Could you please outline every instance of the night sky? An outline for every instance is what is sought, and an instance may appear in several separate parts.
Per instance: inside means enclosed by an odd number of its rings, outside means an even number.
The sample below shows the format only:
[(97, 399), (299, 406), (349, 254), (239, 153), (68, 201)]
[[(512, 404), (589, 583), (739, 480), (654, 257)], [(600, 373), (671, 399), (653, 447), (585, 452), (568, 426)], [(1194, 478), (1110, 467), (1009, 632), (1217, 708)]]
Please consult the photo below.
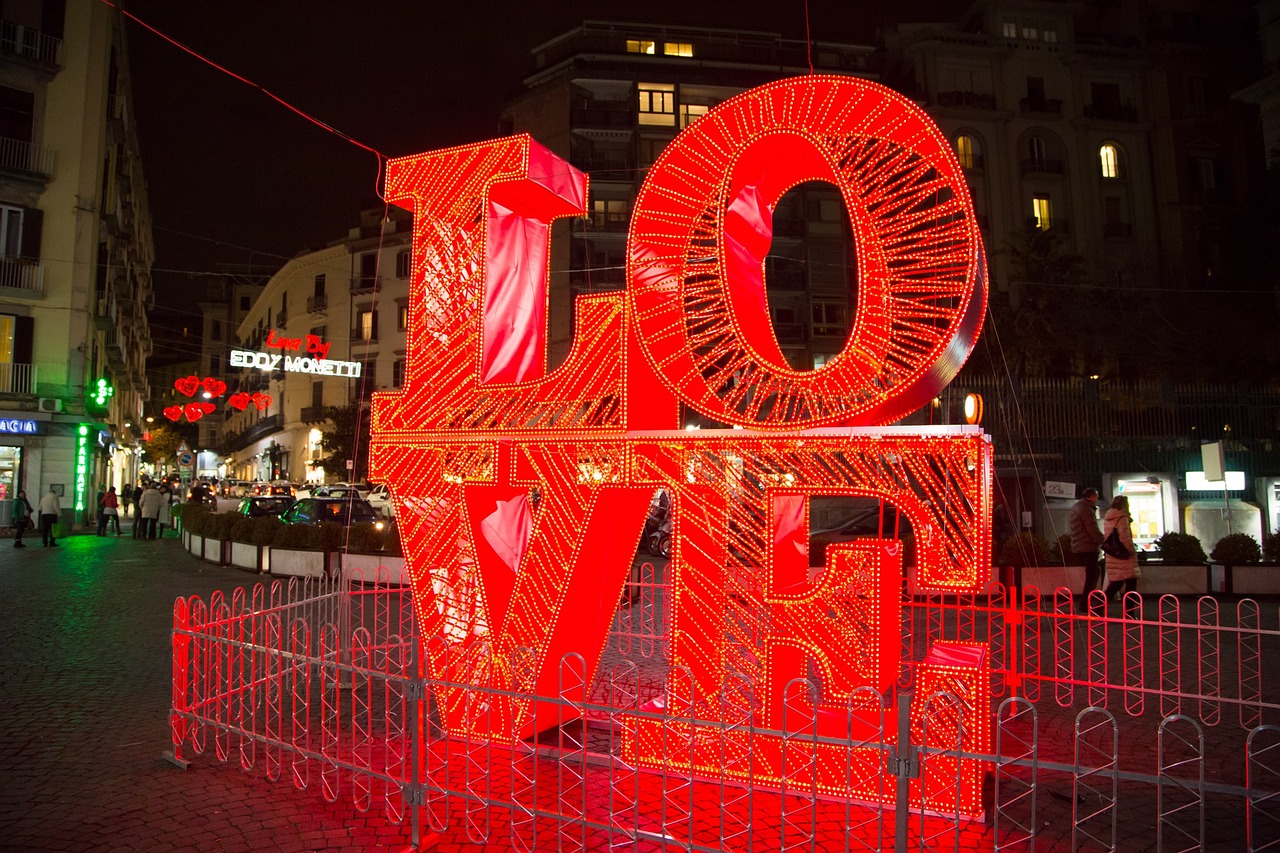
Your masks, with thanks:
[[(589, 19), (759, 30), (803, 40), (806, 10), (803, 0), (781, 0), (773, 5), (712, 0), (654, 0), (636, 6), (598, 2), (480, 2), (447, 4), (431, 0), (379, 0), (359, 3), (330, 0), (224, 0), (197, 3), (166, 0), (127, 0), (122, 7), (149, 25), (364, 144), (393, 157), (496, 137), (501, 105), (518, 92), (531, 67), (530, 48)], [(340, 237), (357, 222), (359, 209), (377, 204), (377, 157), (300, 117), (266, 95), (191, 56), (131, 21), (128, 33), (134, 100), (157, 248), (156, 283), (159, 304), (184, 309), (191, 274), (217, 271), (219, 263), (254, 264), (268, 274), (299, 252)], [(891, 4), (839, 0), (809, 0), (812, 39), (871, 43), (877, 25), (892, 20), (957, 20), (969, 5), (968, 0), (908, 0)]]

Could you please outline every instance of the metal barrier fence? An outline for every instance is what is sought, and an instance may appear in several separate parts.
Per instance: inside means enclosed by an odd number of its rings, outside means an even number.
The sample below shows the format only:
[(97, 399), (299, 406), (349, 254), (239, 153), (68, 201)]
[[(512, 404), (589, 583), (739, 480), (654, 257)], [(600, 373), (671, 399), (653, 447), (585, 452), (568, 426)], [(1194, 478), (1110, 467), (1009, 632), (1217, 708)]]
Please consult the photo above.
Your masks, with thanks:
[[(1128, 601), (1110, 616), (1077, 617), (1065, 589), (1047, 601), (1025, 589), (1020, 607), (1000, 591), (989, 599), (942, 597), (903, 603), (903, 660), (920, 660), (919, 650), (940, 638), (988, 642), (996, 697), (992, 754), (975, 753), (953, 735), (897, 743), (890, 731), (911, 731), (905, 720), (884, 719), (842, 740), (820, 735), (812, 710), (820, 686), (800, 679), (787, 686), (781, 731), (760, 729), (748, 679), (729, 675), (717, 697), (721, 721), (697, 721), (718, 731), (724, 763), (750, 764), (754, 750), (728, 750), (723, 745), (780, 737), (790, 758), (780, 787), (770, 788), (637, 768), (621, 747), (640, 719), (675, 721), (663, 749), (689, 751), (695, 699), (666, 661), (666, 586), (647, 564), (615, 616), (605, 656), (591, 685), (577, 654), (560, 661), (559, 695), (537, 697), (560, 708), (560, 725), (533, 741), (463, 740), (445, 735), (435, 704), (441, 688), (461, 686), (431, 680), (425, 658), (449, 652), (433, 641), (420, 651), (407, 589), (388, 585), (294, 580), (175, 603), (172, 728), (175, 762), (189, 750), (310, 789), (403, 828), (405, 843), (426, 850), (433, 835), (515, 849), (772, 850), (994, 849), (1003, 850), (1148, 849), (1154, 836), (1157, 850), (1280, 850), (1280, 685), (1264, 678), (1263, 660), (1274, 660), (1280, 641), (1276, 612), (1244, 599), (1225, 611), (1216, 599)], [(841, 749), (850, 783), (906, 799), (907, 779), (918, 776), (946, 789), (957, 758), (981, 761), (988, 767), (984, 821), (880, 807), (821, 795), (813, 756), (819, 745)], [(475, 660), (473, 665), (510, 667), (511, 690), (467, 688), (467, 720), (478, 719), (498, 696), (528, 698), (533, 656), (519, 649), (510, 661)], [(867, 689), (850, 702), (846, 731), (852, 732), (853, 707), (887, 707), (886, 697)], [(895, 688), (901, 715), (915, 678), (908, 664)], [(944, 716), (958, 698), (937, 693), (926, 700)], [(647, 701), (664, 695), (666, 710), (644, 710)]]

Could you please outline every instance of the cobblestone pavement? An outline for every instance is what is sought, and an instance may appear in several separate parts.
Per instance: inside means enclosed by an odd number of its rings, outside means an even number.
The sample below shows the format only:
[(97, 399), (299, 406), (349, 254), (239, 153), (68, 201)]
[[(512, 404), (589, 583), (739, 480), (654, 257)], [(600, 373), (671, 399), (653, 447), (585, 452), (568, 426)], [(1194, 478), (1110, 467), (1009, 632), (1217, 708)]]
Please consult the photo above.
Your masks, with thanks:
[[(67, 537), (51, 550), (30, 539), (23, 551), (0, 545), (0, 803), (0, 850), (282, 851), (400, 849), (408, 843), (408, 827), (388, 826), (376, 803), (367, 813), (354, 809), (350, 790), (341, 790), (336, 804), (324, 801), (314, 767), (304, 791), (294, 789), (286, 763), (280, 782), (200, 755), (184, 773), (161, 757), (169, 742), (170, 634), (173, 601), (180, 596), (211, 594), (257, 583), (258, 576), (206, 564), (185, 554), (176, 539), (148, 541), (90, 536)], [(1037, 807), (1037, 851), (1071, 850), (1071, 777), (1065, 774), (1042, 776)], [(1155, 791), (1150, 785), (1122, 783), (1118, 850), (1156, 850)], [(1116, 709), (1122, 770), (1151, 774), (1156, 770), (1156, 708), (1134, 719)], [(1224, 723), (1206, 733), (1206, 777), (1239, 785), (1243, 763), (1241, 730), (1224, 714)], [(1059, 709), (1048, 695), (1039, 702), (1041, 755), (1047, 760), (1069, 762), (1075, 716), (1084, 704)], [(1238, 798), (1209, 797), (1207, 850), (1243, 850), (1243, 805)], [(508, 843), (469, 843), (461, 805), (449, 814), (449, 833), (437, 840), (438, 851), (507, 850)], [(723, 814), (702, 792), (693, 819), (713, 839)], [(843, 850), (831, 825), (819, 825), (817, 849)], [(974, 826), (965, 847), (992, 848), (991, 830)], [(547, 823), (536, 849), (555, 847), (555, 827)], [(488, 838), (503, 838), (505, 817), (496, 814)], [(599, 834), (587, 836), (591, 847), (608, 845)]]

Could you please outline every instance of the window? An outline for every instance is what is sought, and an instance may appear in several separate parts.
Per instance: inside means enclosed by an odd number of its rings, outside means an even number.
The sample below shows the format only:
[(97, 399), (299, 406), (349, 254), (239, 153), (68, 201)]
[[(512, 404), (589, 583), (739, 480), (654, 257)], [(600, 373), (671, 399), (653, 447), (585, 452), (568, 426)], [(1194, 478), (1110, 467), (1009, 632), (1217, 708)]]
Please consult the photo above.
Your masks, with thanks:
[(1043, 231), (1049, 230), (1052, 224), (1052, 212), (1051, 201), (1049, 197), (1045, 195), (1038, 195), (1033, 197), (1032, 204), (1033, 221), (1036, 229)]
[(845, 306), (841, 303), (829, 301), (815, 300), (811, 306), (814, 335), (829, 336), (844, 336), (848, 331), (845, 324)]
[(708, 112), (709, 108), (707, 105), (691, 104), (682, 104), (680, 108), (680, 127), (683, 128), (688, 126)]
[(1207, 79), (1202, 76), (1193, 75), (1188, 77), (1187, 84), (1187, 101), (1192, 115), (1199, 117), (1204, 116), (1208, 103), (1208, 86)]
[(403, 387), (405, 378), (406, 361), (402, 358), (394, 360), (392, 367), (392, 386), (398, 388)]
[(353, 338), (359, 341), (372, 342), (377, 341), (377, 316), (375, 310), (371, 309), (362, 309), (357, 312), (357, 324)]
[(287, 292), (283, 292), (281, 296), (281, 303), (280, 314), (282, 318), (287, 316), (287, 308), (288, 296)]
[(645, 83), (638, 83), (638, 97), (639, 121), (640, 125), (675, 126), (675, 84)]
[(1038, 32), (1036, 26), (1033, 24), (1023, 24), (1021, 28), (1021, 35), (1023, 39), (1034, 41), (1038, 39)]
[(241, 311), (249, 311), (251, 307), (251, 297), (246, 295), (242, 295), (239, 302)]
[(693, 46), (691, 43), (682, 43), (668, 42), (664, 44), (664, 55), (670, 56), (687, 57), (694, 57)]
[(324, 273), (315, 275), (313, 283), (313, 295), (318, 300), (323, 300), (326, 294), (326, 277)]
[(6, 257), (17, 257), (21, 255), (22, 241), (23, 208), (5, 205), (0, 205), (0, 252)]
[(0, 85), (0, 137), (27, 143), (33, 142), (35, 93)]
[(324, 405), (323, 398), (323, 393), (324, 383), (321, 381), (313, 381), (312, 386), (312, 396), (311, 407), (321, 407)]
[(410, 254), (409, 250), (403, 250), (397, 253), (396, 260), (396, 276), (401, 279), (408, 278), (410, 274)]
[(378, 283), (378, 254), (370, 251), (359, 256), (359, 265), (360, 271), (357, 284), (357, 289), (365, 289), (376, 288)]
[(639, 166), (644, 167), (651, 166), (656, 160), (665, 146), (668, 140), (655, 138), (641, 138), (639, 144)]
[(626, 49), (628, 53), (635, 53), (651, 55), (655, 54), (655, 41), (651, 40), (629, 40), (626, 41)]
[(1042, 40), (1047, 43), (1057, 43), (1057, 35), (1056, 30), (1045, 26), (1042, 31)]
[(218, 375), (220, 369), (219, 358), (217, 354), (211, 354), (209, 358), (209, 371), (208, 375), (214, 376)]
[(973, 169), (977, 167), (978, 160), (977, 155), (977, 147), (974, 138), (966, 134), (962, 134), (956, 138), (955, 143), (957, 158), (963, 169)]
[(1118, 150), (1116, 146), (1110, 143), (1106, 143), (1101, 146), (1099, 150), (1101, 173), (1102, 177), (1108, 179), (1115, 179), (1119, 177), (1119, 159)]
[(1017, 38), (1018, 28), (1017, 23), (1012, 21), (1004, 21), (1002, 27), (1002, 35), (1007, 38)]
[(628, 205), (626, 200), (620, 199), (597, 199), (592, 201), (592, 209), (591, 220), (593, 225), (602, 226), (611, 223), (625, 223), (627, 219), (627, 213)]
[(407, 331), (409, 318), (409, 309), (407, 305), (400, 305), (397, 310), (397, 330), (401, 332)]
[(1031, 160), (1036, 163), (1043, 163), (1047, 160), (1046, 151), (1046, 146), (1042, 137), (1036, 136), (1031, 136), (1028, 142), (1028, 152)]
[(211, 324), (211, 337), (214, 342), (221, 341), (222, 335), (222, 326), (220, 320), (214, 319)]
[(1217, 189), (1216, 175), (1217, 171), (1216, 161), (1212, 158), (1204, 157), (1194, 158), (1195, 175), (1197, 188), (1202, 191), (1211, 192)]
[(1117, 197), (1108, 196), (1104, 198), (1104, 224), (1109, 225), (1117, 225), (1122, 222), (1121, 209), (1121, 200)]
[(1026, 78), (1027, 96), (1030, 101), (1038, 103), (1045, 99), (1045, 87), (1043, 78), (1036, 76), (1030, 76)]

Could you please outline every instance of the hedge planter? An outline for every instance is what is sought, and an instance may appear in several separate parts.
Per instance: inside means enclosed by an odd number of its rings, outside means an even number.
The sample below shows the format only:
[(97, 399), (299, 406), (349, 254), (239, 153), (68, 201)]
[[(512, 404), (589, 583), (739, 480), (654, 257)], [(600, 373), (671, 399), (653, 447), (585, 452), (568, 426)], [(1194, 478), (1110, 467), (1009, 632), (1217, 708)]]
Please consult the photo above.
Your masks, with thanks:
[[(381, 554), (341, 553), (341, 559), (343, 576), (345, 580), (367, 583), (373, 583), (384, 577), (389, 585), (406, 585), (409, 581), (404, 557)], [(385, 569), (383, 575), (379, 576), (379, 566)]]
[(223, 563), (223, 550), (224, 544), (222, 540), (208, 538), (194, 534), (184, 533), (186, 550), (192, 555), (205, 561), (220, 565)]
[(1247, 596), (1266, 595), (1280, 595), (1280, 564), (1272, 563), (1251, 563), (1236, 565), (1217, 563), (1209, 563), (1209, 574), (1211, 591), (1215, 593)]
[(227, 554), (227, 564), (234, 567), (255, 572), (266, 572), (265, 555), (265, 546), (230, 541), (226, 544)]
[(276, 576), (316, 577), (332, 577), (332, 569), (338, 567), (338, 555), (334, 552), (315, 550), (287, 549), (272, 547), (264, 549), (267, 571)]
[(1153, 563), (1145, 563), (1140, 566), (1142, 574), (1138, 583), (1138, 592), (1144, 595), (1203, 595), (1209, 592), (1209, 574), (1204, 564), (1172, 565)]

